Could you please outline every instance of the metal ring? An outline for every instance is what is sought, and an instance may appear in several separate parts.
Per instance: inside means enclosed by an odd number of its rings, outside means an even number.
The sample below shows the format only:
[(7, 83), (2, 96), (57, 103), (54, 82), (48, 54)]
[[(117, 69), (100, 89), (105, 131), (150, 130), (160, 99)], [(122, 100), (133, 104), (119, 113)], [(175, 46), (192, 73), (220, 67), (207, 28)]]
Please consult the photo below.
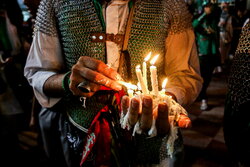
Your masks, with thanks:
[(84, 81), (80, 83), (79, 83), (77, 87), (79, 89), (84, 93), (90, 93), (91, 91), (89, 84), (89, 82), (88, 81)]

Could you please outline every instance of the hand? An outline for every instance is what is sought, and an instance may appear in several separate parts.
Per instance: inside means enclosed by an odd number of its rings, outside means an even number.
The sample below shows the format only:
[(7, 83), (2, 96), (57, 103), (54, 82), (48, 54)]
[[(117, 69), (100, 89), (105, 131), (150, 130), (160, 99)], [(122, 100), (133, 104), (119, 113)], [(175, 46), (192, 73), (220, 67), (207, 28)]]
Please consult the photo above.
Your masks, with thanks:
[(214, 30), (210, 27), (206, 28), (205, 27), (205, 31), (208, 33), (206, 34), (214, 34), (215, 32), (215, 30)]
[[(128, 96), (124, 96), (122, 99), (122, 111), (126, 112), (122, 114), (126, 115), (127, 110), (129, 112), (128, 119), (129, 125), (134, 126), (138, 120), (139, 119), (140, 127), (144, 133), (145, 132), (146, 132), (151, 128), (154, 115), (156, 118), (156, 122), (157, 134), (160, 135), (165, 135), (169, 132), (170, 124), (169, 126), (168, 111), (168, 107), (166, 103), (162, 103), (158, 105), (158, 109), (155, 114), (155, 112), (153, 112), (153, 102), (151, 97), (149, 96), (144, 96), (142, 99), (142, 111), (140, 114), (140, 101), (139, 99), (135, 97), (130, 100)], [(140, 120), (139, 117), (139, 115), (140, 116)]]
[[(91, 96), (97, 91), (99, 90), (101, 86), (104, 86), (112, 89), (118, 91), (122, 89), (122, 86), (116, 81), (122, 80), (122, 79), (118, 73), (107, 65), (101, 61), (90, 57), (85, 56), (81, 56), (77, 62), (72, 68), (71, 70), (72, 72), (70, 78), (70, 83), (69, 87), (71, 91), (74, 95), (90, 97)], [(90, 91), (89, 93), (85, 93), (83, 92), (79, 89), (77, 87), (81, 82), (85, 82), (85, 87), (86, 85), (89, 87)]]

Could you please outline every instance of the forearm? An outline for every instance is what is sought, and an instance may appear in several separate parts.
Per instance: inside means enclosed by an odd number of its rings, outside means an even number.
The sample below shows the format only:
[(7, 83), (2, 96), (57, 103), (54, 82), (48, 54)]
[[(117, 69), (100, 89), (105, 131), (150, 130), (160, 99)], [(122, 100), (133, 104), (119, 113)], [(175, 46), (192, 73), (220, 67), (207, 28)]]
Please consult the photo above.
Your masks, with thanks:
[(43, 87), (43, 90), (46, 96), (53, 97), (62, 97), (64, 95), (64, 91), (62, 83), (63, 83), (64, 75), (66, 74), (57, 74), (53, 75), (46, 80)]

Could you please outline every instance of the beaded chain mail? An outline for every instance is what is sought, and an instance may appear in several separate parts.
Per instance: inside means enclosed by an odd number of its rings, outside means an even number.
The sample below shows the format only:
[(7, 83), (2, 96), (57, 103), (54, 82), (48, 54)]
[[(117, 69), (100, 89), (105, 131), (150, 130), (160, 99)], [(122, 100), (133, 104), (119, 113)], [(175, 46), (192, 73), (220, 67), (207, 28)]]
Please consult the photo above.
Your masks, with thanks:
[(234, 102), (232, 107), (237, 110), (237, 109), (240, 105), (250, 101), (250, 23), (249, 21), (243, 29), (242, 32), (236, 52), (235, 57), (234, 55), (233, 63), (231, 69), (231, 73), (229, 79), (229, 86), (230, 100)]
[[(41, 32), (50, 36), (58, 36), (61, 42), (66, 65), (68, 70), (75, 64), (80, 56), (85, 55), (98, 59), (104, 62), (106, 62), (105, 43), (92, 43), (90, 38), (90, 33), (97, 32), (105, 33), (97, 14), (92, 0), (42, 0), (37, 15), (34, 33)], [(182, 0), (137, 0), (135, 4), (135, 9), (128, 45), (128, 50), (131, 60), (132, 80), (136, 81), (135, 68), (138, 64), (141, 64), (146, 55), (151, 51), (155, 54), (161, 54), (156, 64), (160, 83), (161, 83), (161, 79), (164, 75), (164, 67), (166, 48), (166, 40), (168, 36), (184, 32), (188, 29), (192, 29), (191, 20), (191, 16), (184, 1)], [(79, 129), (86, 132), (98, 111), (104, 106), (104, 104), (98, 103), (95, 96), (88, 98), (86, 103), (87, 107), (83, 108), (77, 97), (65, 97), (63, 100), (68, 114), (71, 122)], [(158, 163), (167, 157), (164, 142), (167, 138), (160, 138), (160, 137), (149, 139), (138, 135), (137, 140), (141, 142), (137, 146), (137, 157), (140, 162), (138, 163)], [(177, 147), (182, 144), (177, 143)]]

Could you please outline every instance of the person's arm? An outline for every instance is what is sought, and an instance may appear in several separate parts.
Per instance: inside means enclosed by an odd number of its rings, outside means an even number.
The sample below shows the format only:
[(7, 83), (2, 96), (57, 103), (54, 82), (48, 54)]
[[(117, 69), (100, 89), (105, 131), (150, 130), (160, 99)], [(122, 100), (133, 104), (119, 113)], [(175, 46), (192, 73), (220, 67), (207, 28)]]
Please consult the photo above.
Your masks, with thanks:
[[(65, 73), (65, 69), (61, 46), (56, 26), (56, 21), (54, 5), (54, 0), (41, 0), (37, 13), (36, 21), (34, 27), (34, 34), (33, 39), (24, 70), (24, 74), (31, 86), (33, 87), (34, 93), (41, 106), (46, 107), (51, 107), (57, 103), (61, 99), (62, 95), (61, 91), (57, 93), (52, 89), (58, 90), (60, 85), (49, 84), (50, 89), (47, 89), (46, 83), (51, 83), (46, 81), (51, 81), (51, 77)], [(57, 82), (58, 83), (61, 81), (57, 80)], [(54, 85), (53, 87), (50, 85)]]
[[(60, 45), (59, 40), (56, 36), (52, 36), (45, 34), (41, 32), (36, 32), (29, 52), (24, 70), (24, 74), (30, 84), (33, 88), (35, 95), (40, 104), (44, 107), (51, 107), (57, 103), (62, 95), (63, 89), (58, 87), (61, 87), (61, 83), (56, 86), (54, 83), (47, 82), (50, 89), (44, 88), (45, 82), (47, 81), (51, 81), (51, 79), (58, 75), (60, 76), (64, 68), (64, 63), (62, 57), (61, 49)], [(56, 90), (60, 89), (60, 91), (56, 93), (52, 93), (54, 88)], [(52, 80), (58, 83), (62, 81), (58, 80)]]
[[(38, 10), (33, 42), (29, 53), (24, 72), (26, 77), (33, 88), (37, 99), (43, 107), (51, 107), (56, 104), (65, 93), (71, 93), (76, 96), (92, 96), (102, 85), (115, 90), (119, 90), (123, 87), (114, 80), (120, 80), (121, 78), (117, 72), (101, 61), (85, 56), (81, 56), (73, 67), (67, 71), (64, 66), (64, 61), (62, 53), (62, 50), (57, 30), (54, 5), (52, 0), (42, 0)], [(79, 90), (77, 86), (84, 81), (86, 82), (90, 88), (90, 93), (84, 93)]]
[(206, 13), (203, 13), (201, 16), (196, 19), (193, 20), (192, 25), (195, 29), (200, 26), (203, 22), (206, 16)]
[(195, 37), (192, 26), (191, 21), (191, 15), (189, 18), (188, 15), (189, 15), (185, 9), (185, 6), (183, 6), (183, 2), (178, 1), (179, 8), (172, 6), (173, 9), (171, 11), (173, 16), (171, 21), (171, 25), (169, 34), (166, 40), (165, 70), (165, 73), (169, 80), (167, 86), (167, 91), (172, 93), (177, 97), (177, 102), (184, 106), (192, 103), (197, 97), (201, 89), (202, 85), (202, 79), (200, 75), (200, 70), (199, 63), (195, 41)]

